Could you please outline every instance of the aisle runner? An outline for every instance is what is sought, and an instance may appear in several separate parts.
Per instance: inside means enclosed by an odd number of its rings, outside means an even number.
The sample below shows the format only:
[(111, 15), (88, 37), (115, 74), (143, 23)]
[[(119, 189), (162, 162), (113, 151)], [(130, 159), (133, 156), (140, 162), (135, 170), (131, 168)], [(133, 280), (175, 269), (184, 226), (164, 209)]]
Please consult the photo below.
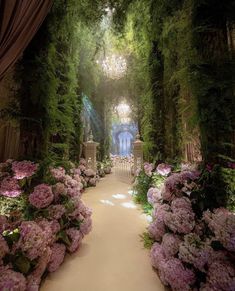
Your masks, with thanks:
[(146, 217), (138, 207), (133, 203), (132, 199), (131, 186), (120, 181), (114, 173), (107, 176), (98, 183), (97, 187), (88, 189), (84, 194), (82, 198), (87, 205), (93, 208), (93, 231), (87, 236), (86, 236), (79, 252), (71, 256), (68, 256), (64, 263), (58, 271), (50, 275), (42, 287), (40, 291), (163, 291), (164, 289), (151, 266), (149, 256), (149, 251), (144, 249), (139, 235), (144, 232), (147, 226), (147, 221)]

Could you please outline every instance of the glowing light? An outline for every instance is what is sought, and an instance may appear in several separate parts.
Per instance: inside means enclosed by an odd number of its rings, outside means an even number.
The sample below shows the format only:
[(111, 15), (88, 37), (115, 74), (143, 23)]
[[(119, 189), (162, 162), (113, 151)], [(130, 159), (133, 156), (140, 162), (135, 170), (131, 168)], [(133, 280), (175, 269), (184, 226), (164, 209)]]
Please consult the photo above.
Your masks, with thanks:
[(125, 58), (124, 57), (113, 54), (109, 56), (108, 56), (102, 61), (101, 65), (103, 70), (107, 77), (111, 78), (112, 79), (119, 79), (123, 77), (127, 69), (127, 63)]
[(118, 199), (125, 199), (126, 197), (126, 195), (122, 194), (116, 194), (112, 195), (113, 198)]
[(121, 204), (123, 207), (131, 209), (135, 209), (138, 207), (132, 202), (125, 202)]
[(130, 111), (130, 106), (127, 104), (123, 102), (119, 104), (116, 108), (117, 111), (120, 117), (127, 117), (129, 115)]
[(113, 206), (116, 205), (112, 202), (108, 200), (100, 200), (100, 202), (107, 205)]

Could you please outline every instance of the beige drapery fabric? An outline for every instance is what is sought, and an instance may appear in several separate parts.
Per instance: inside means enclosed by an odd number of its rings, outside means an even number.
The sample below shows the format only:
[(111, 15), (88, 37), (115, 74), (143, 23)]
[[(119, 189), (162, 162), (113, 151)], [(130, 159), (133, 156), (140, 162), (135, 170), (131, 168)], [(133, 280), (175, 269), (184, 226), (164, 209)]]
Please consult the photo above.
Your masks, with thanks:
[(15, 64), (39, 28), (49, 11), (52, 5), (53, 0), (0, 0), (0, 80), (2, 79), (6, 71)]

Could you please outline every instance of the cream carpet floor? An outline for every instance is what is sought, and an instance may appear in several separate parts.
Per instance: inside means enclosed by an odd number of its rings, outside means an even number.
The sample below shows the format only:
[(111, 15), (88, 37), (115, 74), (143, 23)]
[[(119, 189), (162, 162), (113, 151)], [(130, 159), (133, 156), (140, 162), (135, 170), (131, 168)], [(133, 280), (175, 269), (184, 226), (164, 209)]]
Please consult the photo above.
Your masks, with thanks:
[(151, 267), (150, 263), (148, 250), (144, 249), (139, 235), (144, 232), (147, 225), (147, 218), (137, 206), (132, 201), (130, 184), (120, 181), (114, 173), (107, 176), (99, 182), (96, 188), (89, 188), (83, 195), (83, 200), (87, 205), (93, 209), (93, 231), (83, 240), (83, 244), (78, 252), (72, 255), (68, 255), (65, 261), (58, 271), (49, 275), (41, 287), (41, 291), (159, 291), (164, 289), (157, 276)]

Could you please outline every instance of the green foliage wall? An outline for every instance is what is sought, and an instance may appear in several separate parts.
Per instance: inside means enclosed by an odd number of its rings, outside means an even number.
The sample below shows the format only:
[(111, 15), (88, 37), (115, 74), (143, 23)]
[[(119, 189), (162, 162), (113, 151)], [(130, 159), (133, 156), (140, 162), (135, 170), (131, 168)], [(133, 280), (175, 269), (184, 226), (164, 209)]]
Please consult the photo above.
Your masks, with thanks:
[[(182, 0), (134, 0), (128, 1), (126, 9), (118, 10), (115, 18), (117, 26), (131, 43), (130, 48), (134, 57), (132, 67), (132, 71), (129, 75), (134, 93), (138, 99), (140, 110), (140, 128), (145, 144), (145, 155), (148, 160), (155, 157), (181, 160), (183, 157), (185, 144), (194, 140), (200, 130), (202, 150), (204, 161), (216, 163), (226, 159), (231, 161), (232, 134), (234, 127), (234, 55), (228, 50), (227, 27), (234, 22), (234, 16), (231, 12), (234, 6), (234, 1), (216, 1), (210, 0), (204, 1)], [(121, 19), (123, 26), (119, 25)]]
[(80, 150), (82, 126), (81, 122), (82, 98), (82, 91), (91, 96), (97, 82), (93, 67), (93, 56), (98, 41), (98, 37), (94, 32), (95, 23), (100, 21), (104, 8), (101, 0), (94, 3), (90, 1), (79, 3), (75, 0), (69, 0), (63, 1), (55, 0), (52, 9), (43, 25), (27, 49), (21, 62), (20, 75), (23, 80), (22, 89), (20, 93), (21, 105), (21, 128), (23, 144), (23, 155), (31, 158), (70, 159), (77, 160)]

